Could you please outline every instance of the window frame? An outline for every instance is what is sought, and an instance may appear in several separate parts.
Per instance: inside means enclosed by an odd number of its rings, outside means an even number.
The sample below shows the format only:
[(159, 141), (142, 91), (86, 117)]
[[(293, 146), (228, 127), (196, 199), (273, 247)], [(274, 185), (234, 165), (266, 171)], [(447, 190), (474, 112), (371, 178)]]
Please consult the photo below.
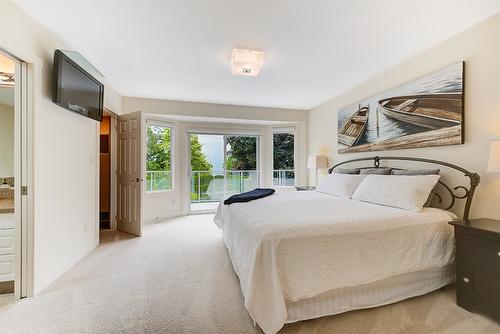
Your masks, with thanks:
[[(271, 175), (271, 181), (272, 187), (279, 188), (287, 188), (287, 189), (295, 187), (298, 185), (298, 135), (297, 126), (285, 126), (281, 127), (271, 127), (271, 161), (272, 159), (271, 168), (272, 166)], [(274, 134), (278, 134), (283, 133), (293, 134), (294, 138), (294, 169), (293, 167), (294, 175), (294, 185), (290, 186), (284, 186), (274, 185)]]
[(145, 126), (145, 136), (144, 169), (145, 174), (144, 177), (145, 182), (147, 182), (147, 155), (148, 151), (147, 136), (147, 132), (148, 126), (156, 126), (165, 128), (169, 128), (170, 132), (170, 165), (171, 185), (170, 189), (154, 190), (148, 191), (146, 183), (144, 188), (146, 194), (158, 194), (172, 192), (176, 190), (175, 188), (176, 172), (175, 165), (176, 161), (175, 154), (175, 124), (171, 122), (162, 121), (153, 119), (146, 119)]

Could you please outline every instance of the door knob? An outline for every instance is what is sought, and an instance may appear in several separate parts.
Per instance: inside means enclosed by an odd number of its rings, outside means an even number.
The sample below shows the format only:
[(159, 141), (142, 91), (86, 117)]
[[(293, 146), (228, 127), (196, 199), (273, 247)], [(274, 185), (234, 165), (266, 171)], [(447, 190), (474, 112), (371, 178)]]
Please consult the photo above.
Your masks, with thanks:
[(470, 279), (466, 277), (464, 277), (463, 280), (465, 283), (469, 283), (470, 281)]
[(137, 178), (135, 179), (133, 179), (130, 181), (138, 183), (142, 181), (143, 181), (143, 179)]

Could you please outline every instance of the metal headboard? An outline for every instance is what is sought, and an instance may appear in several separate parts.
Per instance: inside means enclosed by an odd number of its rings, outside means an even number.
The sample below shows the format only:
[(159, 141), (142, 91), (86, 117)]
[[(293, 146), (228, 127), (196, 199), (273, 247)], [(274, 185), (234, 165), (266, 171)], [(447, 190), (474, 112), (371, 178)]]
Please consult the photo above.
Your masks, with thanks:
[[(467, 221), (469, 217), (470, 208), (475, 190), (481, 180), (479, 174), (471, 172), (459, 166), (450, 163), (437, 160), (411, 157), (380, 157), (376, 156), (374, 157), (369, 157), (347, 160), (339, 163), (330, 168), (328, 171), (330, 173), (339, 166), (351, 163), (363, 161), (373, 161), (374, 167), (379, 169), (381, 160), (411, 161), (420, 162), (439, 165), (451, 168), (463, 173), (465, 177), (470, 178), (469, 186), (461, 185), (453, 187), (453, 188), (449, 186), (440, 179), (438, 182), (447, 192), (450, 196), (450, 205), (441, 208), (449, 211), (455, 205), (458, 198), (460, 200), (465, 199), (465, 204), (462, 219)], [(443, 200), (440, 194), (435, 191), (432, 193), (437, 199), (438, 204), (443, 204)], [(465, 192), (462, 194), (457, 194), (454, 192), (460, 189)], [(364, 168), (373, 168), (371, 167), (361, 167)], [(397, 170), (401, 168), (393, 168)]]

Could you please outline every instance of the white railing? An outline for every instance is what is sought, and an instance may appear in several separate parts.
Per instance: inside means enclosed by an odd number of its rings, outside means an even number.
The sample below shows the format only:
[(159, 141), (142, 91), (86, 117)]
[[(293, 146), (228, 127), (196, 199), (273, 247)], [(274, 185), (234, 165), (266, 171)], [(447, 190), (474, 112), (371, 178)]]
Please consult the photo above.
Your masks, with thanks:
[(254, 189), (259, 186), (259, 180), (260, 170), (228, 170), (226, 171), (192, 171), (191, 182), (191, 203), (216, 202), (222, 200), (225, 195), (240, 193)]
[(277, 170), (273, 170), (273, 186), (282, 187), (291, 187), (295, 186), (295, 173), (294, 169), (281, 169)]
[(149, 192), (169, 190), (172, 189), (172, 176), (170, 171), (146, 171), (146, 191)]

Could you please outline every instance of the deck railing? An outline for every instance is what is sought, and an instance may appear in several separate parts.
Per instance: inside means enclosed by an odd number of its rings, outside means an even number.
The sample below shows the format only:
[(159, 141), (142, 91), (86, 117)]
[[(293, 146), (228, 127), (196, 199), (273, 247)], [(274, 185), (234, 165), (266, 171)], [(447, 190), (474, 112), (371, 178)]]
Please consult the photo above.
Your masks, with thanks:
[(278, 170), (273, 170), (273, 186), (280, 187), (291, 187), (295, 186), (295, 173), (294, 169), (282, 169)]
[[(192, 171), (191, 184), (191, 202), (213, 202), (222, 200), (225, 194), (235, 194), (251, 190), (259, 186), (259, 182), (260, 170), (227, 170), (226, 187), (224, 187), (224, 171)], [(146, 171), (146, 191), (151, 192), (168, 190), (172, 188), (172, 175), (170, 171)], [(293, 187), (295, 184), (295, 173), (293, 169), (283, 169), (279, 170), (273, 170), (273, 186), (280, 187)]]
[(162, 191), (172, 189), (172, 175), (170, 171), (146, 171), (146, 191), (149, 192)]
[[(225, 195), (240, 193), (254, 189), (259, 186), (259, 182), (260, 170), (230, 170), (224, 171), (218, 171), (192, 171), (191, 182), (191, 203), (217, 202), (222, 200)], [(224, 178), (224, 173), (226, 173), (226, 178)]]

